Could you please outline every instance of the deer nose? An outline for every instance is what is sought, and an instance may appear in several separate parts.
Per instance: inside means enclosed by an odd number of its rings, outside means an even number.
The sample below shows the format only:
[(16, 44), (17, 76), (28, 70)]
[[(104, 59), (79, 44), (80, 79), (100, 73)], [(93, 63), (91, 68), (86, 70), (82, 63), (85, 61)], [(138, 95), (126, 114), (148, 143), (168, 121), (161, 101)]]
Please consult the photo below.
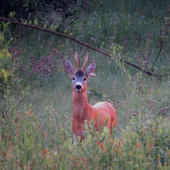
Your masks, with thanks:
[(80, 85), (76, 85), (75, 89), (76, 88), (78, 90), (79, 90), (83, 87)]

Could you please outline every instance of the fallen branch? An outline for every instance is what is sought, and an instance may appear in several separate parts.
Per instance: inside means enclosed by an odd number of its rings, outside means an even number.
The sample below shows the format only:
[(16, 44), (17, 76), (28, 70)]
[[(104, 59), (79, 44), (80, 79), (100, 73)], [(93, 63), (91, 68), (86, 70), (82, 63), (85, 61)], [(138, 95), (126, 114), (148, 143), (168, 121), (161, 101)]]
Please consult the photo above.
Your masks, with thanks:
[[(116, 56), (112, 56), (109, 54), (99, 49), (95, 48), (91, 46), (86, 43), (83, 43), (83, 42), (76, 39), (67, 35), (63, 34), (53, 31), (52, 31), (48, 29), (42, 28), (32, 25), (30, 25), (16, 21), (15, 21), (1, 17), (0, 18), (0, 19), (5, 21), (13, 23), (27, 27), (33, 28), (36, 29), (50, 33), (55, 34), (59, 36), (61, 36), (69, 39), (74, 41), (87, 47), (104, 55), (117, 59), (117, 57)], [(119, 58), (119, 61), (123, 62), (131, 66), (136, 68), (149, 75), (150, 76), (161, 77), (165, 76), (169, 76), (170, 74), (165, 74), (161, 75), (153, 72), (148, 71), (138, 66), (123, 59)]]

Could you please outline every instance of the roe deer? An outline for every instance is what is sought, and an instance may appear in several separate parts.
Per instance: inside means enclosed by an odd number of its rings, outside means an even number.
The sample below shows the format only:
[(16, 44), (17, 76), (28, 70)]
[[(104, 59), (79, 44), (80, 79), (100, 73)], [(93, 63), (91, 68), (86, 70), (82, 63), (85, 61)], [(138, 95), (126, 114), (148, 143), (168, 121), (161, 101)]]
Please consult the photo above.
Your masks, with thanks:
[[(93, 63), (88, 66), (86, 71), (84, 71), (85, 66), (88, 60), (88, 52), (86, 52), (85, 59), (82, 69), (79, 69), (78, 62), (78, 57), (77, 52), (75, 52), (76, 66), (76, 70), (68, 59), (65, 60), (65, 68), (72, 78), (72, 82), (73, 102), (73, 106), (72, 127), (72, 131), (75, 136), (80, 136), (81, 140), (82, 141), (85, 137), (85, 127), (84, 129), (85, 120), (87, 120), (87, 123), (91, 120), (93, 119), (95, 128), (96, 128), (97, 132), (99, 129), (98, 124), (99, 126), (103, 125), (106, 120), (107, 120), (106, 126), (107, 126), (110, 131), (110, 133), (112, 132), (112, 128), (116, 126), (117, 124), (117, 113), (114, 107), (108, 102), (99, 102), (92, 106), (88, 103), (87, 92), (87, 81), (90, 76), (95, 76), (94, 72), (96, 68), (96, 63), (93, 62)], [(98, 120), (100, 120), (99, 124)]]

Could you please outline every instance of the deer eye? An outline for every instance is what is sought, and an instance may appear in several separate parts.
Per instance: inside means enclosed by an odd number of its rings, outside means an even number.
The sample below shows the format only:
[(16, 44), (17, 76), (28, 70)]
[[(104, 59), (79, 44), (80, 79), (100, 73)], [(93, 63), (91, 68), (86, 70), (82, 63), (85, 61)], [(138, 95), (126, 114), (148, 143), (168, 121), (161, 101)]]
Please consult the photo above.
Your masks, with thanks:
[(84, 81), (86, 81), (86, 78), (84, 78)]
[(73, 77), (72, 80), (75, 80), (75, 77)]

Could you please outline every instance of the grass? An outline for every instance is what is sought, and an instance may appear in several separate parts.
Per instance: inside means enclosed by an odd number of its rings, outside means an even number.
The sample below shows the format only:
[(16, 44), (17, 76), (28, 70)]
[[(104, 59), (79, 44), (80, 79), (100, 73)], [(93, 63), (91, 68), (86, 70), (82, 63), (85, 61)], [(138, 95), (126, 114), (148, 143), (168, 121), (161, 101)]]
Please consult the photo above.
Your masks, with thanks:
[[(45, 33), (34, 30), (25, 29), (17, 27), (15, 31), (11, 33), (15, 38), (11, 45), (12, 49), (8, 49), (15, 57), (15, 75), (20, 81), (19, 85), (11, 86), (0, 101), (0, 109), (3, 115), (0, 128), (0, 169), (169, 169), (170, 151), (169, 103), (170, 93), (169, 89), (170, 83), (169, 77), (165, 77), (161, 80), (154, 77), (149, 77), (145, 74), (116, 60), (102, 55), (88, 49), (89, 55), (88, 66), (94, 59), (97, 63), (96, 77), (91, 77), (88, 81), (88, 95), (89, 103), (92, 105), (99, 101), (104, 101), (111, 100), (112, 105), (116, 108), (118, 116), (118, 125), (109, 139), (108, 132), (103, 126), (100, 132), (93, 132), (86, 125), (87, 137), (83, 144), (73, 138), (71, 126), (72, 110), (72, 100), (71, 79), (69, 75), (65, 72), (63, 56), (67, 56), (69, 60), (73, 59), (72, 63), (74, 63), (74, 53), (77, 49), (81, 65), (84, 60), (84, 54), (82, 46), (73, 42)], [(114, 12), (111, 10), (113, 4), (108, 4), (104, 1), (94, 1), (91, 5), (92, 10), (90, 10), (89, 15), (82, 12), (79, 20), (69, 19), (63, 23), (65, 33), (70, 35), (103, 50), (143, 67), (147, 56), (151, 61), (147, 66), (150, 71), (153, 67), (153, 63), (159, 51), (160, 43), (165, 37), (159, 37), (160, 29), (164, 28), (166, 24), (162, 17), (165, 16), (162, 9), (165, 9), (166, 3), (160, 4), (159, 9), (151, 12), (149, 4), (146, 8), (147, 2), (153, 6), (156, 1), (152, 3), (149, 1), (135, 4), (135, 10), (132, 11), (130, 3), (124, 2), (114, 2)], [(165, 39), (164, 47), (158, 61), (154, 66), (155, 71), (161, 73), (167, 72), (169, 66), (168, 39)], [(40, 62), (44, 66), (44, 70), (39, 71)], [(4, 35), (7, 40), (9, 35)], [(137, 6), (140, 12), (136, 11)], [(152, 50), (150, 55), (150, 46)]]

